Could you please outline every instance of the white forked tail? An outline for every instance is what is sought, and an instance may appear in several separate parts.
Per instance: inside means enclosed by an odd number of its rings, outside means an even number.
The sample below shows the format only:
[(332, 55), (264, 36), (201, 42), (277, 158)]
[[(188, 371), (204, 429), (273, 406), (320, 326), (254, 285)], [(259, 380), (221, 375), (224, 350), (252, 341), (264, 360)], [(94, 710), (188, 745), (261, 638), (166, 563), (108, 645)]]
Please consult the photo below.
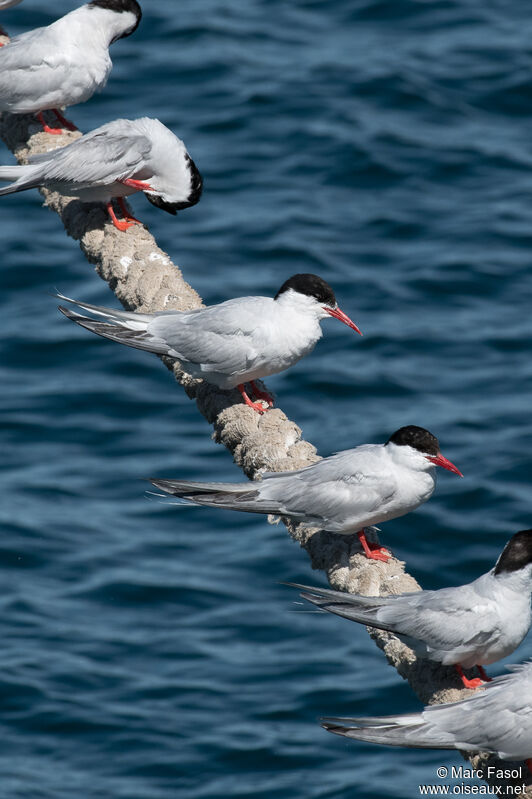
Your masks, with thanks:
[(68, 318), (85, 328), (101, 336), (135, 348), (144, 350), (161, 355), (168, 355), (170, 349), (167, 343), (147, 332), (148, 326), (152, 318), (150, 314), (146, 314), (123, 311), (102, 307), (76, 301), (60, 294), (56, 294), (59, 299), (79, 307), (102, 319), (95, 319), (80, 314), (63, 306), (59, 306), (59, 310)]
[(0, 182), (15, 181), (8, 186), (0, 189), (0, 195), (14, 193), (39, 186), (40, 180), (41, 166), (33, 165), (22, 165), (0, 166)]
[(153, 485), (166, 493), (188, 501), (194, 504), (203, 505), (240, 511), (264, 514), (279, 514), (281, 511), (278, 503), (271, 499), (261, 498), (262, 483), (250, 481), (246, 483), (220, 483), (216, 482), (208, 483), (180, 480), (166, 480), (149, 478)]
[(363, 741), (391, 746), (422, 748), (455, 748), (452, 736), (443, 730), (439, 730), (425, 721), (422, 713), (415, 714), (368, 718), (364, 717), (352, 718), (325, 718), (321, 720), (322, 726), (328, 731), (341, 736)]

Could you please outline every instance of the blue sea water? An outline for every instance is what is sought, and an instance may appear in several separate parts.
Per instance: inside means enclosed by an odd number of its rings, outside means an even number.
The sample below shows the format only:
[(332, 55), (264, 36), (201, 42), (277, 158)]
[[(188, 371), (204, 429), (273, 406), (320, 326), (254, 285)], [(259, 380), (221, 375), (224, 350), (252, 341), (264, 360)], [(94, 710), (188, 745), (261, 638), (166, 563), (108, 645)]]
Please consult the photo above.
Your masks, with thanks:
[[(315, 352), (289, 372), (268, 380), (281, 406), (323, 454), (366, 442), (380, 442), (402, 424), (420, 424), (439, 436), (443, 452), (464, 471), (464, 480), (443, 472), (434, 498), (417, 512), (384, 525), (382, 539), (427, 589), (468, 581), (490, 567), (510, 534), (532, 526), (532, 320), (532, 16), (524, 0), (179, 0), (143, 0), (144, 19), (135, 35), (112, 46), (114, 69), (105, 92), (67, 114), (85, 131), (118, 117), (157, 116), (184, 139), (206, 182), (202, 203), (173, 219), (135, 196), (132, 206), (208, 304), (248, 293), (271, 294), (295, 271), (315, 271), (334, 285), (341, 306), (365, 331), (362, 340), (331, 320)], [(117, 302), (34, 192), (1, 198), (0, 425), (2, 503), (0, 507), (0, 796), (28, 799), (173, 799), (340, 799), (417, 796), (419, 783), (438, 783), (436, 767), (461, 763), (458, 753), (377, 748), (328, 735), (317, 723), (321, 715), (367, 715), (417, 710), (420, 704), (358, 625), (305, 611), (281, 580), (325, 584), (284, 530), (256, 517), (150, 502), (142, 478), (150, 475), (216, 479), (240, 477), (227, 451), (211, 442), (211, 429), (155, 357), (95, 338), (61, 317), (50, 290), (104, 305)], [(75, 2), (27, 0), (0, 18), (12, 34), (50, 22), (75, 7)], [(532, 655), (529, 638), (507, 662), (519, 662)], [(13, 162), (4, 146), (1, 162)]]

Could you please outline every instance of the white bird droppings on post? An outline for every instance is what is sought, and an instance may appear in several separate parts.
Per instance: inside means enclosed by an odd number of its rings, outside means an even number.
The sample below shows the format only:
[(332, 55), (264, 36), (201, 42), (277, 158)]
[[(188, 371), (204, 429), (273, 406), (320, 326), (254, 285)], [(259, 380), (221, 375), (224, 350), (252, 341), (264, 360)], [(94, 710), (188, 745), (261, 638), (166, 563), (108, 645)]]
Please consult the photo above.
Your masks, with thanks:
[(131, 257), (127, 256), (122, 256), (124, 257), (121, 257), (119, 263), (123, 268), (126, 275), (133, 260)]
[(169, 259), (165, 257), (160, 253), (156, 252), (152, 252), (149, 256), (148, 260), (152, 262), (157, 261), (159, 261), (165, 266), (169, 264)]

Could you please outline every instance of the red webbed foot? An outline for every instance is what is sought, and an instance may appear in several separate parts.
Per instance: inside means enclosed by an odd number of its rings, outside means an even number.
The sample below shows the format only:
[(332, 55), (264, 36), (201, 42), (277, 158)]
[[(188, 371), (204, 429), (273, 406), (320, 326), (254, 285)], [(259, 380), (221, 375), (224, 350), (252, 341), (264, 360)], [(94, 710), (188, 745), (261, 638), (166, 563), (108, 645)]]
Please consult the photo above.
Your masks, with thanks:
[(41, 111), (35, 115), (41, 124), (44, 132), (53, 135), (61, 135), (66, 131), (62, 128), (53, 128), (48, 125), (45, 120)]
[(476, 689), (484, 685), (484, 681), (480, 678), (468, 679), (465, 675), (462, 666), (456, 663), (455, 668), (465, 688), (472, 690)]
[(488, 676), (486, 672), (482, 666), (477, 664), (477, 668), (481, 678), (484, 682), (491, 682), (492, 678)]
[(106, 207), (112, 222), (115, 227), (122, 232), (126, 231), (135, 224), (141, 224), (139, 220), (137, 220), (133, 217), (131, 217), (125, 208), (125, 205), (121, 205), (123, 211), (125, 211), (125, 219), (121, 220), (117, 218), (111, 202), (107, 202)]
[(263, 400), (267, 403), (269, 407), (273, 407), (274, 403), (273, 397), (267, 392), (263, 391), (257, 387), (255, 381), (250, 381), (250, 385), (253, 393), (257, 399)]
[(130, 214), (125, 202), (124, 198), (120, 197), (119, 196), (118, 201), (125, 221), (130, 223), (130, 225), (135, 224), (141, 225), (142, 223), (137, 219)]
[(368, 559), (377, 560), (384, 562), (388, 562), (391, 556), (389, 551), (377, 544), (367, 541), (364, 530), (363, 530), (356, 534), (358, 538), (365, 554)]
[(61, 135), (65, 133), (65, 130), (71, 131), (75, 131), (78, 129), (70, 122), (56, 109), (52, 109), (56, 117), (63, 127), (57, 128), (50, 127), (45, 120), (42, 112), (37, 112), (36, 117), (41, 124), (44, 132), (53, 135)]
[(64, 116), (59, 110), (54, 108), (53, 112), (63, 127), (69, 131), (73, 132), (78, 130), (76, 126), (71, 122), (67, 119)]
[(253, 402), (246, 393), (244, 384), (239, 384), (237, 387), (241, 394), (245, 404), (252, 408), (260, 414), (262, 415), (266, 410), (260, 402)]

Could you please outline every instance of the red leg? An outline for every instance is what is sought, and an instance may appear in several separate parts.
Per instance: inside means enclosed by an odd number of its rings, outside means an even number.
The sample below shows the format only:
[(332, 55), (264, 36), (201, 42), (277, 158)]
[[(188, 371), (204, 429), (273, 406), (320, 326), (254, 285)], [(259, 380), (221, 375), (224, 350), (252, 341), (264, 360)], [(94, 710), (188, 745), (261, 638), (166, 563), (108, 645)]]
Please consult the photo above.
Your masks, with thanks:
[(483, 680), (479, 678), (475, 678), (470, 680), (466, 677), (460, 664), (456, 664), (455, 668), (465, 688), (472, 689), (476, 689), (484, 684)]
[(57, 109), (52, 109), (55, 115), (64, 128), (70, 131), (76, 131), (77, 129), (75, 125), (64, 117), (62, 113)]
[(364, 553), (368, 559), (372, 559), (381, 561), (388, 562), (390, 555), (386, 549), (377, 544), (369, 543), (366, 538), (364, 529), (356, 534), (357, 535), (363, 549)]
[(65, 133), (64, 128), (52, 128), (48, 125), (44, 119), (42, 112), (40, 112), (35, 115), (43, 127), (44, 132), (53, 135), (60, 135)]
[(492, 678), (489, 677), (484, 669), (481, 665), (477, 665), (477, 668), (479, 672), (480, 676), (484, 682), (491, 682)]
[(274, 399), (270, 394), (259, 389), (256, 385), (255, 381), (249, 381), (254, 395), (259, 399), (266, 401), (271, 408), (274, 403)]
[(244, 400), (245, 404), (252, 408), (260, 414), (262, 415), (265, 410), (263, 406), (259, 403), (255, 403), (250, 399), (245, 390), (244, 384), (239, 384), (237, 387), (241, 394)]
[(532, 757), (531, 759), (527, 759), (525, 762), (528, 768), (530, 773), (532, 774)]
[(117, 198), (123, 215), (126, 221), (132, 224), (137, 224), (141, 225), (142, 223), (130, 214), (125, 204), (124, 198), (121, 197)]
[(125, 185), (134, 188), (139, 191), (144, 191), (146, 190), (153, 191), (152, 187), (148, 183), (133, 179), (125, 179), (121, 181), (118, 181)]
[[(136, 223), (140, 224), (137, 219), (133, 222), (125, 220), (120, 220), (117, 218), (112, 205), (112, 202), (107, 202), (106, 207), (112, 222), (115, 227), (122, 232), (126, 231)], [(130, 216), (128, 219), (132, 219)]]

